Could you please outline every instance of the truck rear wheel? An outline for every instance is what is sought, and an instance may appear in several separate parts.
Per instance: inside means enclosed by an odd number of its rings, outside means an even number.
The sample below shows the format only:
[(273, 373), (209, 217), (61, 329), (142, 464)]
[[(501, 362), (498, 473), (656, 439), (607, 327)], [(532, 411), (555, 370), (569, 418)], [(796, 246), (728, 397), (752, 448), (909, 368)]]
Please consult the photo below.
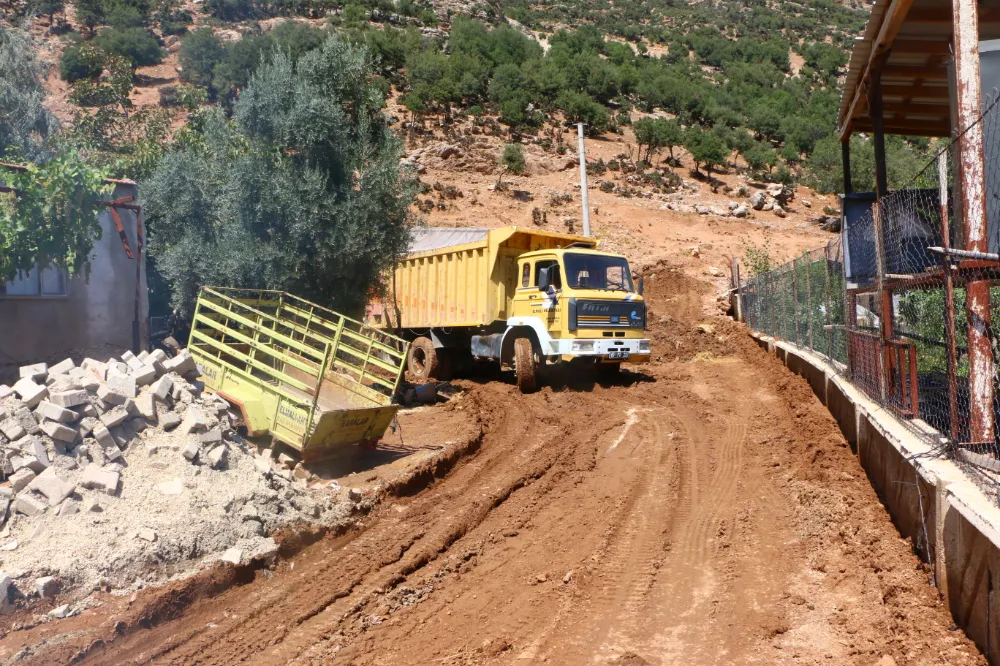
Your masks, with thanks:
[(410, 375), (417, 380), (425, 380), (437, 377), (439, 365), (438, 353), (433, 343), (429, 338), (421, 336), (417, 338), (411, 343), (407, 359), (407, 368)]
[(537, 390), (537, 364), (532, 341), (528, 338), (517, 338), (514, 343), (514, 350), (515, 370), (518, 387), (521, 393), (531, 393)]

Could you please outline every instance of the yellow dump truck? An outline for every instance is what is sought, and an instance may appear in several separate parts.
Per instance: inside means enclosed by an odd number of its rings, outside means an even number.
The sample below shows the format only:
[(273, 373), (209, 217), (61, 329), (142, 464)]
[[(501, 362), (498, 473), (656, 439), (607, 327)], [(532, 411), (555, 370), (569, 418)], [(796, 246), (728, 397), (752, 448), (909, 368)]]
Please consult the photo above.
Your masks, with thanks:
[(635, 283), (625, 256), (598, 251), (599, 241), (593, 238), (512, 227), (497, 229), (422, 229), (413, 231), (409, 254), (396, 266), (387, 298), (369, 306), (366, 318), (372, 325), (392, 330), (411, 342), (406, 366), (414, 378), (447, 378), (453, 362), (464, 357), (489, 360), (514, 368), (519, 388), (525, 393), (537, 389), (539, 369), (549, 362), (591, 363), (602, 372), (617, 373), (622, 363), (646, 363), (650, 357), (650, 342), (646, 335), (646, 309), (642, 294), (642, 279)]
[(249, 435), (268, 435), (298, 450), (305, 461), (323, 457), (336, 447), (351, 444), (374, 445), (394, 419), (399, 407), (391, 400), (399, 388), (409, 345), (405, 340), (283, 292), (202, 287), (198, 296), (188, 349), (201, 368), (205, 386), (239, 408)]

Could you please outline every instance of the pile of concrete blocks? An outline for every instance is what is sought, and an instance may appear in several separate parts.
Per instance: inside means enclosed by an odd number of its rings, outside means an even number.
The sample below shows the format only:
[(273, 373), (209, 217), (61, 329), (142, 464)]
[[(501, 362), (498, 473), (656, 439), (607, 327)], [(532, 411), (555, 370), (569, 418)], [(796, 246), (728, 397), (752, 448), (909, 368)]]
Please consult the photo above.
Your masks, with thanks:
[[(52, 510), (61, 515), (85, 510), (77, 489), (86, 489), (113, 497), (120, 492), (126, 453), (139, 434), (151, 428), (166, 432), (178, 430), (188, 438), (182, 453), (190, 462), (220, 468), (225, 465), (225, 436), (231, 432), (228, 402), (211, 394), (202, 395), (197, 365), (187, 349), (170, 358), (162, 349), (136, 355), (129, 351), (107, 362), (86, 358), (78, 366), (71, 358), (51, 366), (41, 363), (20, 367), (20, 379), (11, 387), (0, 385), (0, 528), (11, 515), (35, 516)], [(147, 444), (146, 456), (156, 451), (156, 438), (147, 435), (142, 438)]]

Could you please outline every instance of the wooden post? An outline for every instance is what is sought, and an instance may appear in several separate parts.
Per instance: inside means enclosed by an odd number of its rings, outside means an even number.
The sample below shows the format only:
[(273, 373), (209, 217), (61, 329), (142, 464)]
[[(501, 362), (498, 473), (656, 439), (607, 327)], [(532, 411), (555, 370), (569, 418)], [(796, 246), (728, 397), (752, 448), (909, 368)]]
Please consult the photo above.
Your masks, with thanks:
[(884, 134), (881, 74), (880, 65), (873, 73), (871, 86), (869, 92), (869, 105), (874, 131), (873, 135), (875, 156), (876, 200), (873, 209), (877, 265), (877, 292), (879, 296), (880, 341), (882, 346), (883, 366), (880, 391), (884, 401), (892, 392), (894, 359), (888, 343), (893, 338), (892, 321), (892, 292), (885, 288), (885, 278), (887, 271), (885, 244), (885, 228), (882, 202), (888, 192)]
[[(980, 76), (978, 10), (976, 0), (952, 0), (953, 16), (955, 73), (957, 93), (957, 131), (962, 133), (958, 141), (959, 184), (962, 194), (961, 203), (965, 250), (988, 252), (983, 126), (979, 121), (981, 114), (981, 81)], [(966, 312), (968, 323), (970, 414), (970, 439), (973, 444), (985, 445), (994, 443), (993, 393), (993, 364), (990, 336), (990, 288), (987, 279), (969, 280), (966, 286)]]

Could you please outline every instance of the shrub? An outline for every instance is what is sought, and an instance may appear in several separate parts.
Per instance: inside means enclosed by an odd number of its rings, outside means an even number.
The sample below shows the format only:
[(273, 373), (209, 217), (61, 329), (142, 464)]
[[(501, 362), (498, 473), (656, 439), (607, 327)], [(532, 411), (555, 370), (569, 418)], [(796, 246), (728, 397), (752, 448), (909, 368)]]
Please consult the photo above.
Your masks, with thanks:
[(34, 159), (41, 151), (41, 143), (55, 127), (55, 121), (44, 106), (45, 92), (43, 85), (45, 72), (36, 55), (36, 46), (29, 34), (22, 30), (8, 28), (0, 24), (0, 110), (0, 154), (0, 158), (12, 154), (22, 158)]
[(64, 50), (59, 63), (60, 78), (65, 81), (71, 83), (84, 79), (91, 79), (100, 75), (103, 69), (103, 53), (91, 44), (79, 43), (70, 46)]
[(94, 39), (95, 45), (108, 54), (119, 55), (130, 61), (133, 67), (139, 67), (159, 64), (163, 58), (164, 54), (156, 39), (148, 30), (141, 28), (128, 28), (124, 29), (113, 29), (103, 32)]
[(517, 174), (521, 174), (525, 171), (526, 165), (525, 158), (521, 144), (515, 143), (505, 145), (501, 158), (501, 165), (510, 173)]

